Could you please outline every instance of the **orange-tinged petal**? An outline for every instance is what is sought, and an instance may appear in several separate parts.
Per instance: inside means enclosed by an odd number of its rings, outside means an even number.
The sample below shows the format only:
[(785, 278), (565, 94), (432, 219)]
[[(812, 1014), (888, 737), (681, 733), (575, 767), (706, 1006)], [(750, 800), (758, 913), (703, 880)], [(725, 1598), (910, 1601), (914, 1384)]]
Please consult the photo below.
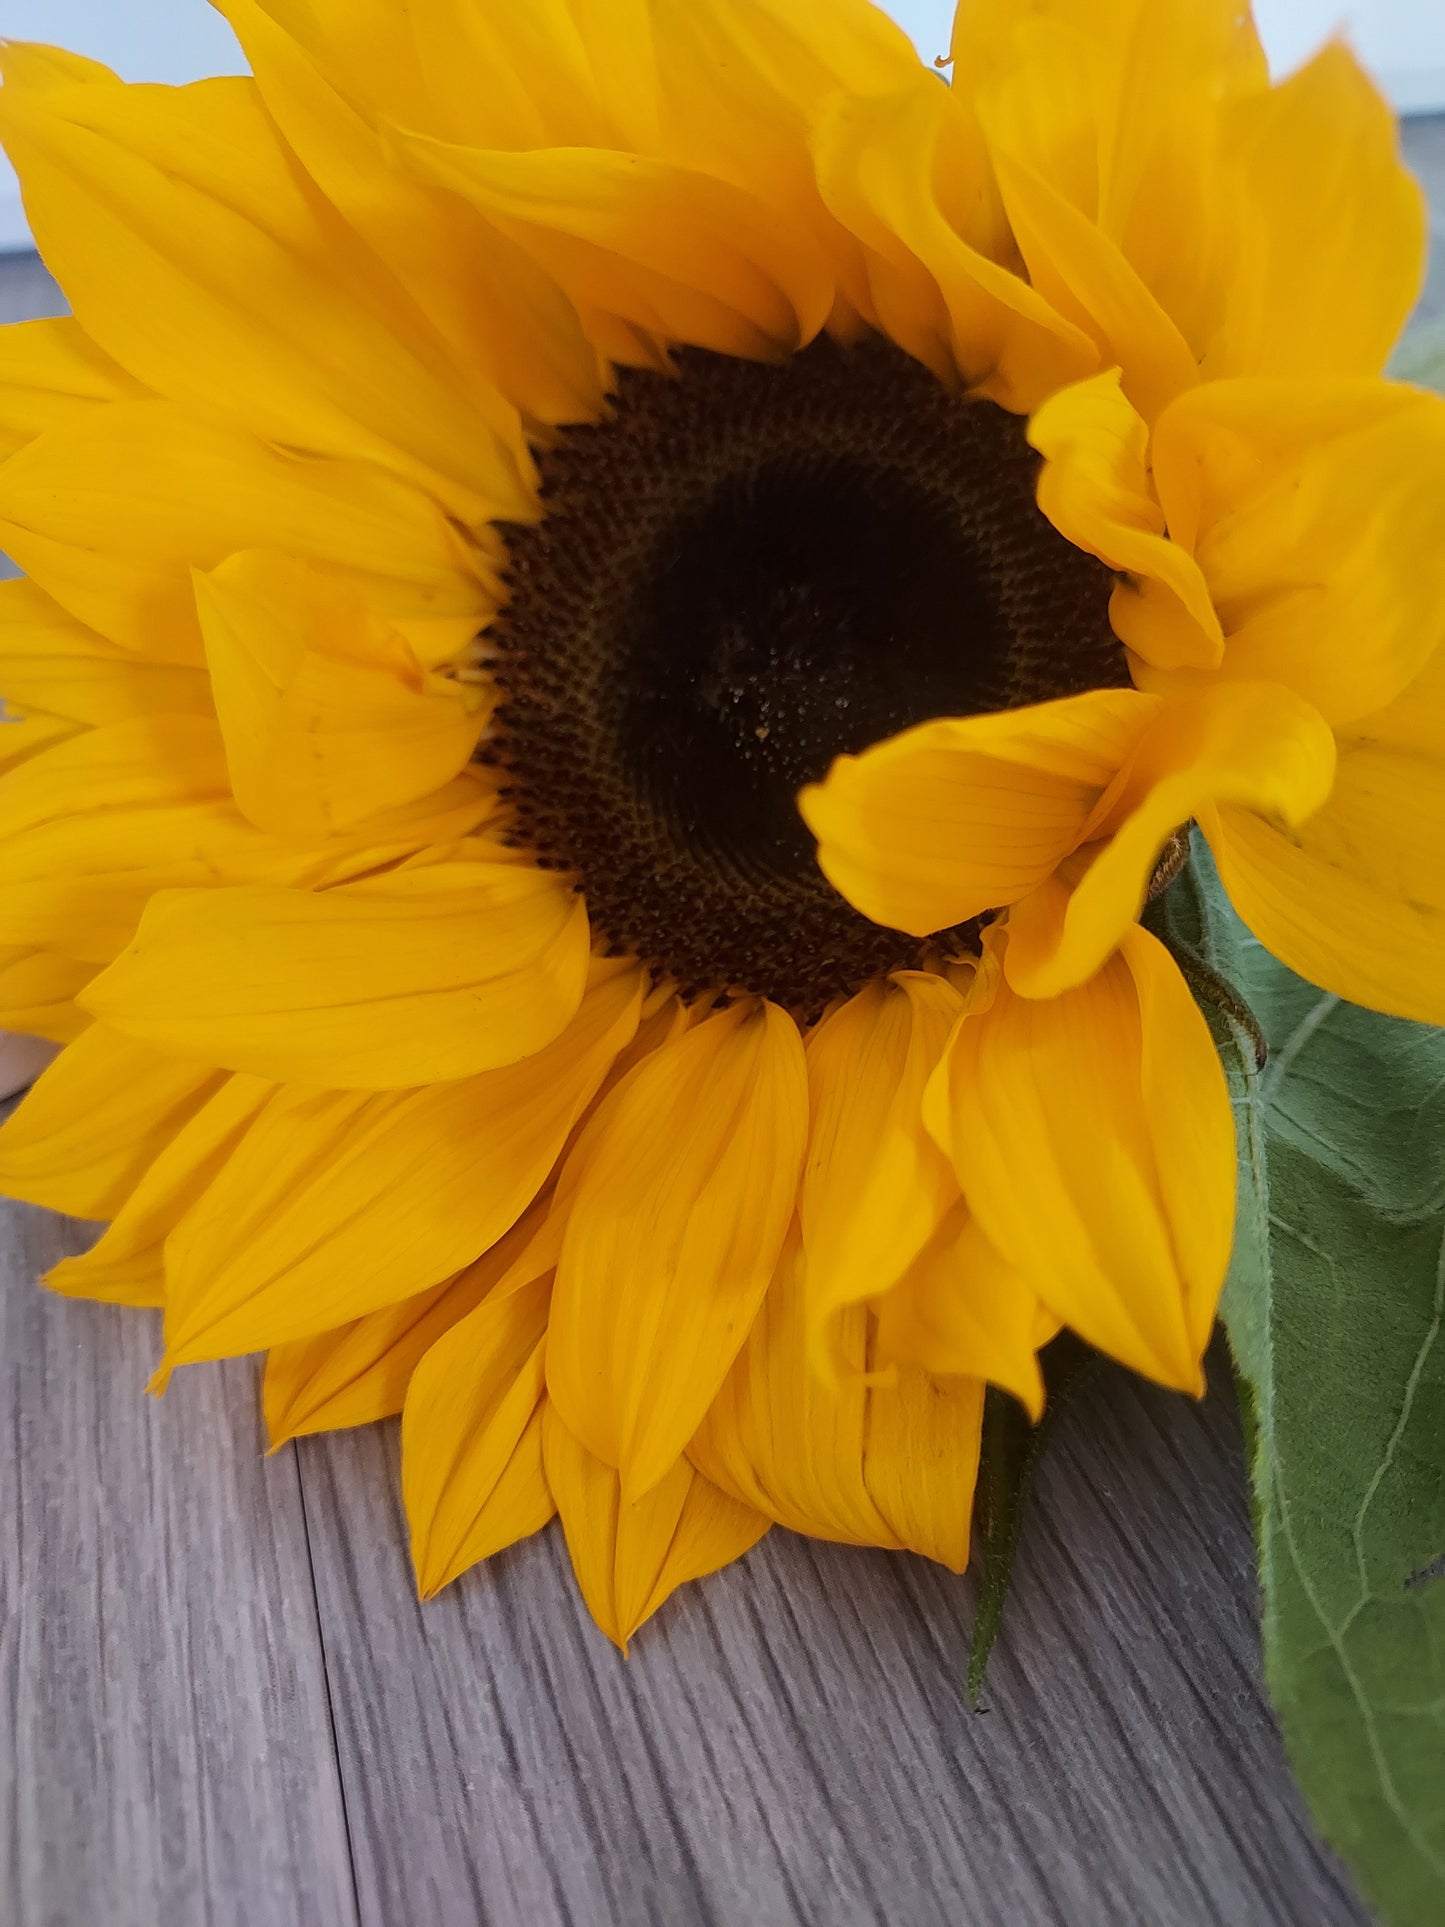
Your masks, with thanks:
[(296, 167), (250, 78), (209, 79), (184, 88), (95, 84), (37, 90), (20, 79), (0, 91), (0, 135), (22, 179), (27, 213), (43, 255), (89, 335), (131, 373), (160, 393), (238, 422), (280, 444), (382, 463), (443, 495), (454, 511), (471, 518), (527, 512), (532, 473), (515, 411), (459, 357), (452, 356), (401, 287), (362, 247)]
[(370, 610), (352, 585), (279, 555), (252, 553), (233, 557), (211, 574), (195, 576), (195, 593), (234, 792), (242, 809), (259, 827), (281, 834), (324, 836), (437, 790), (466, 766), (475, 749), (481, 721), (464, 685), (422, 669), (406, 639)]
[(164, 1241), (181, 1217), (215, 1178), (275, 1090), (273, 1084), (244, 1076), (208, 1080), (205, 1102), (177, 1124), (168, 1140), (151, 1142), (152, 1160), (136, 1181), (104, 1234), (88, 1253), (61, 1261), (46, 1277), (46, 1284), (61, 1295), (124, 1302), (164, 1303)]
[(1157, 699), (1113, 688), (1005, 712), (926, 722), (856, 756), (838, 757), (824, 782), (802, 790), (798, 808), (819, 842), (819, 863), (830, 882), (860, 911), (880, 924), (925, 936), (1016, 901), (1049, 875), (1078, 842), (1096, 804), (1157, 708)]
[(1242, 182), (1232, 213), (1239, 255), (1221, 325), (1204, 365), (1206, 375), (1262, 374), (1298, 377), (1378, 374), (1416, 302), (1424, 272), (1427, 226), (1423, 193), (1402, 162), (1397, 127), (1389, 107), (1344, 44), (1335, 41), (1283, 84), (1228, 106), (1221, 138)]
[[(545, 1384), (545, 1345), (551, 1281), (545, 1277), (517, 1289), (492, 1290), (471, 1313), (436, 1342), (418, 1365), (407, 1394), (403, 1416), (403, 1492), (411, 1529), (413, 1557), (422, 1597), (431, 1596), (470, 1566), (545, 1525), (555, 1509), (541, 1468), (539, 1423)], [(518, 1477), (520, 1453), (529, 1476)]]
[(475, 617), (480, 628), (496, 609), (486, 556), (464, 540), (433, 500), (374, 464), (295, 458), (240, 431), (188, 416), (168, 402), (114, 404), (72, 426), (48, 431), (0, 468), (0, 546), (72, 616), (141, 656), (199, 666), (205, 661), (195, 609), (192, 568), (211, 570), (237, 551), (275, 548), (353, 577), (369, 605), (390, 618)]
[(440, 184), (459, 191), (525, 249), (581, 306), (605, 311), (666, 342), (683, 341), (724, 353), (770, 357), (806, 344), (818, 334), (833, 307), (836, 287), (825, 257), (804, 232), (782, 233), (765, 204), (723, 180), (664, 161), (599, 149), (541, 149), (521, 154), (456, 146), (398, 132), (394, 136), (412, 162)]
[(503, 1236), (538, 1194), (576, 1121), (636, 1026), (643, 985), (637, 973), (613, 970), (591, 989), (572, 1025), (546, 1050), (518, 1065), (414, 1092), (379, 1095), (285, 1091), (260, 1118), (216, 1182), (182, 1221), (168, 1243), (167, 1362), (177, 1364), (260, 1349), (327, 1330), (441, 1283)]
[(633, 1634), (681, 1584), (720, 1569), (748, 1551), (768, 1531), (768, 1519), (712, 1485), (682, 1458), (639, 1500), (626, 1501), (617, 1471), (590, 1453), (564, 1423), (550, 1400), (542, 1413), (542, 1437), (547, 1478), (559, 1512), (580, 1591), (599, 1627), (624, 1653)]
[(1220, 622), (1199, 566), (1185, 548), (1167, 539), (1164, 515), (1149, 486), (1147, 426), (1123, 395), (1117, 368), (1055, 393), (1029, 422), (1029, 441), (1046, 459), (1037, 484), (1039, 505), (1060, 533), (1125, 576), (1111, 597), (1111, 620), (1116, 633), (1142, 659), (1161, 668), (1216, 666), (1224, 652)]
[(466, 1077), (526, 1058), (553, 1041), (578, 1010), (588, 975), (589, 944), (586, 905), (564, 880), (522, 864), (437, 863), (346, 884), (325, 892), (265, 888), (160, 892), (151, 900), (132, 945), (87, 991), (87, 1009), (116, 1027), (183, 1057), (288, 1082), (342, 1089), (398, 1089)]
[(1314, 707), (1276, 684), (1225, 683), (1164, 704), (1141, 736), (1113, 789), (1102, 801), (1071, 889), (1048, 883), (1012, 909), (1006, 967), (1011, 985), (1029, 997), (1049, 997), (1092, 978), (1142, 908), (1160, 855), (1171, 834), (1212, 804), (1241, 804), (1280, 824), (1301, 825), (1325, 804), (1335, 777), (1336, 753), (1333, 734)]
[(828, 1017), (809, 1037), (807, 1047), (811, 1132), (799, 1202), (810, 1312), (825, 1352), (831, 1319), (846, 1306), (877, 1297), (911, 1264), (931, 1238), (958, 1194), (951, 1167), (924, 1130), (921, 1096), (965, 1001), (959, 991), (941, 977), (910, 971), (867, 987)]
[(468, 1317), (508, 1272), (531, 1239), (543, 1207), (538, 1204), (478, 1260), (441, 1285), (327, 1332), (273, 1348), (268, 1354), (264, 1382), (264, 1407), (268, 1436), (274, 1449), (290, 1438), (365, 1425), (402, 1412), (413, 1373), (431, 1348)]
[(925, 1098), (929, 1125), (953, 1158), (962, 1189), (989, 1242), (1026, 1275), (1044, 1305), (1091, 1343), (1163, 1383), (1199, 1393), (1204, 1384), (1200, 1361), (1229, 1259), (1235, 1196), (1234, 1130), (1224, 1075), (1204, 1020), (1164, 947), (1136, 925), (1126, 932), (1119, 952), (1088, 983), (1050, 999), (1026, 1000), (1002, 982), (989, 1009), (965, 1019)]
[(73, 317), (17, 322), (0, 329), (0, 458), (7, 457), (45, 430), (84, 415), (111, 401), (142, 398), (146, 391), (91, 341)]
[(7, 1195), (81, 1218), (109, 1219), (118, 1212), (153, 1158), (225, 1081), (220, 1074), (164, 1057), (149, 1047), (95, 1024), (69, 1045), (39, 1079), (20, 1107), (0, 1128), (0, 1187)]
[(802, 1043), (793, 1019), (769, 1004), (720, 1011), (679, 1036), (636, 1067), (610, 1098), (561, 1183), (576, 1183), (562, 1244), (548, 1353), (548, 1389), (566, 1423), (594, 1455), (619, 1470), (628, 1503), (648, 1492), (675, 1462), (729, 1369), (765, 1295), (794, 1207), (807, 1134), (808, 1098)]
[(997, 1384), (1017, 1397), (1036, 1421), (1043, 1414), (1044, 1388), (1037, 1357), (1040, 1299), (1029, 1278), (993, 1247), (964, 1203), (958, 1202), (908, 1272), (878, 1305), (878, 1357), (910, 1365), (936, 1377), (965, 1377)]

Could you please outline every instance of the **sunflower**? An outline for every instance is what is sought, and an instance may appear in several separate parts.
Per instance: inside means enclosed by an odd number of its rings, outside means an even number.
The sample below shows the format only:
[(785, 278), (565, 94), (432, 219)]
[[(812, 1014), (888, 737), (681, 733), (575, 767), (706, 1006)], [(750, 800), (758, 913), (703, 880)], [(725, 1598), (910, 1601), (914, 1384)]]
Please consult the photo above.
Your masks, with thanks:
[(1235, 1153), (1226, 1085), (1202, 1015), (1139, 910), (1196, 820), (1246, 921), (1288, 963), (1342, 995), (1418, 1018), (1444, 1019), (1445, 405), (1378, 376), (1421, 276), (1424, 218), (1386, 110), (1341, 46), (1274, 87), (1239, 0), (964, 0), (946, 80), (866, 0), (222, 0), (254, 76), (151, 88), (47, 47), (6, 48), (0, 122), (41, 248), (75, 313), (0, 336), (0, 542), (27, 574), (1, 589), (0, 1023), (66, 1045), (0, 1136), (4, 1188), (109, 1227), (48, 1280), (57, 1291), (165, 1309), (161, 1369), (260, 1351), (273, 1439), (402, 1414), (403, 1478), (423, 1592), (560, 1516), (582, 1592), (621, 1644), (677, 1585), (740, 1556), (771, 1524), (964, 1566), (985, 1383), (1042, 1408), (1039, 1348), (1063, 1326), (1161, 1383), (1195, 1392), (1231, 1243)]

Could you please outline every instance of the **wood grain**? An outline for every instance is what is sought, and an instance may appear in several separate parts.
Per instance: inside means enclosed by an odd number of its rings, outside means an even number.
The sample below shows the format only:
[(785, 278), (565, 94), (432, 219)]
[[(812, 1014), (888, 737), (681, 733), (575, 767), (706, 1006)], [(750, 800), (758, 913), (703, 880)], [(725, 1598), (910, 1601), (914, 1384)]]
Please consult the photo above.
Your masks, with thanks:
[(584, 1615), (555, 1529), (419, 1607), (407, 1565), (393, 1426), (301, 1444), (263, 1461), (248, 1366), (184, 1371), (159, 1405), (140, 1391), (157, 1346), (154, 1319), (45, 1298), (34, 1277), (88, 1233), (20, 1206), (0, 1217), (0, 1423), (14, 1443), (15, 1481), (0, 1543), (0, 1718), (17, 1737), (13, 1776), (0, 1789), (0, 1918), (28, 1927), (189, 1927), (190, 1922), (305, 1924), (743, 1922), (1157, 1923), (1264, 1922), (1330, 1927), (1363, 1919), (1338, 1869), (1309, 1832), (1259, 1686), (1251, 1554), (1236, 1422), (1222, 1391), (1199, 1408), (1107, 1372), (1075, 1408), (1046, 1467), (982, 1713), (969, 1714), (961, 1691), (973, 1587), (919, 1561), (772, 1536), (743, 1563), (668, 1605), (623, 1662)]
[(143, 1395), (158, 1350), (156, 1319), (44, 1296), (36, 1278), (94, 1233), (35, 1211), (6, 1205), (0, 1213), (0, 1424), (10, 1460), (0, 1518), (0, 1729), (8, 1736), (0, 1766), (0, 1920), (22, 1927), (348, 1927), (357, 1917), (302, 1496), (294, 1458), (263, 1459), (253, 1369), (248, 1363), (184, 1377), (162, 1404)]

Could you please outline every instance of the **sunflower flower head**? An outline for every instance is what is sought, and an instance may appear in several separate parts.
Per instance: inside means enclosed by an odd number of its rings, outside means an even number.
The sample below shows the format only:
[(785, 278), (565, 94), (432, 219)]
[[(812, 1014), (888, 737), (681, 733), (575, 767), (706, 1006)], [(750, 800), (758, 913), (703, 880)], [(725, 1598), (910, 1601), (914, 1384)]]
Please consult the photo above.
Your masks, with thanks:
[(1342, 46), (1274, 85), (1238, 0), (963, 0), (945, 83), (867, 0), (548, 0), (514, 9), (467, 0), (220, 0), (254, 71), (181, 89), (134, 86), (54, 48), (6, 46), (0, 124), (39, 244), (75, 313), (0, 333), (0, 543), (27, 574), (0, 589), (0, 690), (20, 722), (0, 736), (0, 1024), (66, 1047), (0, 1135), (0, 1186), (109, 1226), (54, 1289), (165, 1310), (161, 1369), (261, 1350), (273, 1439), (402, 1414), (404, 1486), (424, 1593), (560, 1515), (582, 1593), (621, 1645), (678, 1585), (740, 1556), (772, 1525), (965, 1565), (985, 1384), (1043, 1409), (1039, 1351), (1063, 1326), (1158, 1382), (1196, 1392), (1233, 1235), (1234, 1137), (1222, 1068), (1178, 966), (1138, 919), (1196, 822), (1258, 938), (1313, 981), (1385, 1011), (1444, 1021), (1445, 403), (1380, 377), (1422, 275), (1424, 214), (1385, 107)]

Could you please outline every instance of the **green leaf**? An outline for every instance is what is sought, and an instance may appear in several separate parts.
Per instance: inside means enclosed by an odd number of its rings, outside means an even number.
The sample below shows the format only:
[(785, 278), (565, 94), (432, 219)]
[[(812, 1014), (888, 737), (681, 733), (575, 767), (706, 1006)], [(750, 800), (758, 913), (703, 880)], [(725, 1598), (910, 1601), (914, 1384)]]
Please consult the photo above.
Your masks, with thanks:
[(1063, 1410), (1099, 1355), (1072, 1334), (1064, 1331), (1039, 1354), (1047, 1400), (1043, 1418), (1034, 1426), (1021, 1402), (993, 1386), (986, 1394), (975, 1516), (975, 1534), (981, 1557), (981, 1579), (968, 1665), (967, 1688), (970, 1707), (976, 1710), (991, 1653), (1001, 1626), (1028, 1497), (1039, 1461)]
[(1239, 1226), (1223, 1312), (1241, 1381), (1259, 1541), (1266, 1676), (1297, 1774), (1324, 1833), (1353, 1866), (1363, 1889), (1387, 1919), (1408, 1925), (1445, 1920), (1445, 1034), (1351, 1007), (1295, 978), (1249, 937), (1228, 907), (1203, 850), (1150, 916), (1172, 945), (1237, 986), (1254, 1009), (1272, 1048), (1262, 1073), (1248, 1040), (1219, 1012), (1210, 1015), (1231, 1073), (1241, 1149)]

